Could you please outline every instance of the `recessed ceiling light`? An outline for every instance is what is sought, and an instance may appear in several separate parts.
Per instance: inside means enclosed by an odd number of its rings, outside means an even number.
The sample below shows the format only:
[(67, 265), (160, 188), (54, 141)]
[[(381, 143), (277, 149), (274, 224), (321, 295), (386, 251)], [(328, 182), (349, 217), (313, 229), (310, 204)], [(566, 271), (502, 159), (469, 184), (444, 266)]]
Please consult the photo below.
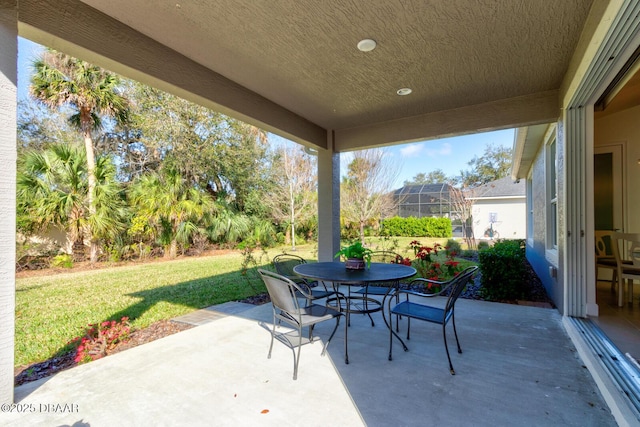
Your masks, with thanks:
[(397, 94), (400, 96), (404, 96), (408, 95), (412, 93), (412, 89), (408, 88), (402, 88), (397, 90)]
[(375, 49), (377, 45), (377, 44), (374, 40), (370, 39), (364, 39), (357, 43), (357, 45), (358, 49), (363, 52), (369, 52)]

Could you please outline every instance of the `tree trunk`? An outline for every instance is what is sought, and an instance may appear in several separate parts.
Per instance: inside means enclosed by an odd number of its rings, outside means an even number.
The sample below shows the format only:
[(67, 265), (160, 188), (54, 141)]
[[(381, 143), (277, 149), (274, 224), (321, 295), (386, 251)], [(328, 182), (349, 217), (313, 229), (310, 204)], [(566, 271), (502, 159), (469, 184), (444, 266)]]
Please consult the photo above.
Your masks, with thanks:
[(170, 258), (173, 259), (177, 257), (177, 240), (173, 239), (171, 242), (170, 246), (169, 255)]
[(291, 240), (292, 246), (291, 250), (294, 251), (296, 251), (295, 232), (295, 224), (293, 221), (291, 224)]
[[(85, 124), (83, 132), (87, 163), (88, 189), (88, 199), (89, 217), (96, 215), (96, 209), (94, 197), (96, 185), (95, 168), (95, 154), (89, 126)], [(91, 226), (89, 226), (88, 231), (90, 243), (90, 263), (93, 264), (98, 261), (99, 249), (99, 243), (95, 236)]]
[(365, 240), (364, 229), (365, 223), (364, 221), (360, 221), (360, 225), (359, 229), (361, 242), (364, 247), (365, 244)]

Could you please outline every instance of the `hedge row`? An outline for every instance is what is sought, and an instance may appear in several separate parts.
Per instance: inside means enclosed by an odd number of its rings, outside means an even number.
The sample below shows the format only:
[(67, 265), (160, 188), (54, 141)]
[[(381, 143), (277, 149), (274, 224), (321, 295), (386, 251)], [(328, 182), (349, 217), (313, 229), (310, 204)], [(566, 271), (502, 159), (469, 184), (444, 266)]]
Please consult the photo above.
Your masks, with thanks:
[(452, 236), (452, 227), (450, 218), (425, 217), (419, 218), (413, 217), (403, 218), (396, 216), (382, 221), (382, 229), (385, 235), (392, 236), (415, 237), (424, 237), (447, 238)]

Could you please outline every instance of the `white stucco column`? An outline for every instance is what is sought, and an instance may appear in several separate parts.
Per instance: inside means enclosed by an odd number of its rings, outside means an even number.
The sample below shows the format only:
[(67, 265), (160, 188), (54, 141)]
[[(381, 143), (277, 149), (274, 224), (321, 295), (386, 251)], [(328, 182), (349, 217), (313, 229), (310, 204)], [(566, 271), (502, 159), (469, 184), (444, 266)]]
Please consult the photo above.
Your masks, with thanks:
[(0, 290), (0, 403), (13, 403), (14, 338), (15, 324), (15, 248), (16, 204), (16, 144), (17, 74), (17, 6), (15, 1), (9, 2), (5, 1), (0, 4), (0, 219)]
[[(333, 261), (335, 253), (339, 252), (340, 242), (340, 158), (339, 154), (330, 149), (328, 150), (318, 150), (318, 261)], [(328, 145), (332, 147), (333, 143)]]

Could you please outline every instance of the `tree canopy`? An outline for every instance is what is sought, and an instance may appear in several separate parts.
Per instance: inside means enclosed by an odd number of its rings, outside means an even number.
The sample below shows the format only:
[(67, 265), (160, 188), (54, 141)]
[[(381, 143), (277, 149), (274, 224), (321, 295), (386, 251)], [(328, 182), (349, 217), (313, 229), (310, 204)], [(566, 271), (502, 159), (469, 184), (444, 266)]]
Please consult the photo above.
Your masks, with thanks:
[(364, 230), (367, 223), (379, 220), (395, 210), (397, 202), (392, 195), (393, 187), (399, 171), (399, 165), (381, 149), (373, 149), (354, 152), (353, 159), (349, 164), (347, 174), (343, 179), (341, 187), (341, 214), (345, 222), (355, 223), (358, 227), (360, 239), (364, 245)]
[(427, 173), (419, 173), (414, 176), (411, 181), (404, 181), (404, 185), (427, 184), (431, 184), (446, 183), (452, 180), (447, 176), (442, 169), (436, 169), (432, 171)]
[(501, 178), (508, 176), (511, 165), (511, 149), (506, 147), (490, 144), (486, 146), (482, 156), (475, 156), (468, 164), (471, 170), (461, 171), (460, 178), (460, 182), (463, 187), (471, 188), (476, 187)]

